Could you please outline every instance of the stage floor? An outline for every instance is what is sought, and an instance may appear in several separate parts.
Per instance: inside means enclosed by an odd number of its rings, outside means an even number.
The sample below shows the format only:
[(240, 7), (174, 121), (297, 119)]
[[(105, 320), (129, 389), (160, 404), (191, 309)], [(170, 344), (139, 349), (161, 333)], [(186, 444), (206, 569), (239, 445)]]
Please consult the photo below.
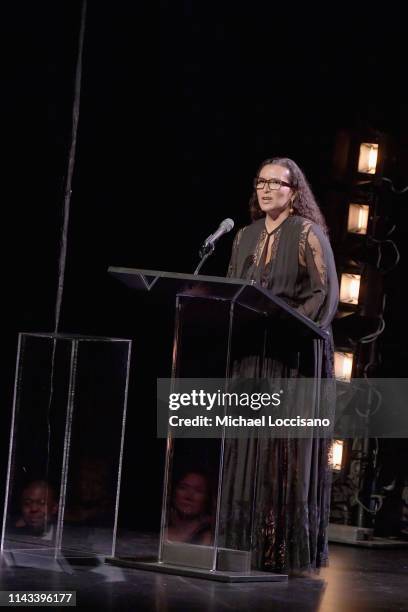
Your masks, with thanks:
[[(248, 612), (308, 611), (333, 612), (388, 612), (408, 610), (408, 550), (370, 550), (331, 544), (330, 549), (330, 567), (321, 570), (319, 575), (303, 577), (291, 577), (287, 583), (226, 584), (201, 579), (162, 574), (107, 565), (96, 559), (93, 566), (73, 562), (60, 564), (54, 572), (50, 570), (46, 561), (29, 555), (26, 567), (3, 566), (1, 570), (0, 585), (1, 590), (75, 590), (77, 594), (77, 609), (122, 610), (165, 612)], [(137, 546), (137, 555), (150, 554), (156, 547), (155, 537), (146, 534), (132, 537), (132, 544)]]

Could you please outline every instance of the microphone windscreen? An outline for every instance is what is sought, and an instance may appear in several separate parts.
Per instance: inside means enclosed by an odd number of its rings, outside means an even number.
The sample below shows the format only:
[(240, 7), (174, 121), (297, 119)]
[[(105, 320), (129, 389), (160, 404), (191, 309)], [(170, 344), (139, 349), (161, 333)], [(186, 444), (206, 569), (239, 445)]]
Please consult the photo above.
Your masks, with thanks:
[(223, 226), (225, 227), (226, 231), (231, 231), (234, 226), (234, 221), (230, 218), (226, 218), (222, 223)]

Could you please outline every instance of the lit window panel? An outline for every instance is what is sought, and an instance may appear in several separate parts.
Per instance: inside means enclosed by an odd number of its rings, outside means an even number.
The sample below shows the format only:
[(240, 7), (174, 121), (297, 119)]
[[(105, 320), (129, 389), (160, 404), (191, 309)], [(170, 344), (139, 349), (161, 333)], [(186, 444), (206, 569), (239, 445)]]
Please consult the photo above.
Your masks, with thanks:
[(375, 174), (376, 173), (378, 157), (378, 144), (372, 143), (361, 143), (360, 148), (358, 164), (358, 172), (368, 174)]
[(340, 290), (340, 302), (344, 303), (349, 304), (357, 305), (359, 300), (360, 285), (361, 279), (361, 275), (355, 274), (346, 273), (342, 273), (341, 277)]
[(364, 204), (360, 204), (350, 203), (349, 205), (348, 224), (347, 228), (348, 232), (363, 235), (367, 234), (368, 223), (369, 215), (369, 205)]
[(354, 357), (353, 353), (349, 352), (335, 351), (334, 356), (334, 360), (335, 378), (340, 381), (345, 382), (350, 382), (353, 368), (353, 361)]
[(343, 454), (344, 448), (344, 440), (337, 440), (339, 439), (333, 441), (332, 448), (332, 453), (331, 466), (333, 471), (340, 472), (342, 468)]

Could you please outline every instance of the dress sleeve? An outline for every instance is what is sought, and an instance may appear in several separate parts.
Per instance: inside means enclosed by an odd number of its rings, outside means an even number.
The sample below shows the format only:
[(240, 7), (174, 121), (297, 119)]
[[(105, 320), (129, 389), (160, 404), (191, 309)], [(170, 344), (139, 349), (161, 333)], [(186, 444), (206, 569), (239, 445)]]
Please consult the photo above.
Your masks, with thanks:
[(332, 251), (328, 238), (318, 226), (311, 224), (308, 230), (307, 236), (304, 246), (304, 254), (300, 253), (300, 258), (304, 260), (310, 283), (311, 295), (297, 310), (316, 322), (323, 328), (327, 327), (331, 322), (336, 312), (338, 303), (338, 282), (336, 268)]
[(237, 264), (239, 244), (243, 233), (243, 227), (237, 233), (234, 239), (232, 249), (231, 256), (226, 276), (230, 278), (237, 278), (238, 276)]

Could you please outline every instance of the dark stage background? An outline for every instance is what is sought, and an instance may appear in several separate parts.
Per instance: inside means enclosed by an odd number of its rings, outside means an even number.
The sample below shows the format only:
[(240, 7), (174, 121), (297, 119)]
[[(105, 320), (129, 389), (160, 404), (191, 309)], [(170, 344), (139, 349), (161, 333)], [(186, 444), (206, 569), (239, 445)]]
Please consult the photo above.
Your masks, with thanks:
[[(293, 4), (278, 10), (276, 3), (210, 4), (191, 1), (180, 2), (89, 2), (86, 23), (78, 145), (73, 187), (61, 331), (134, 338), (134, 347), (124, 479), (128, 492), (122, 506), (122, 522), (138, 528), (155, 529), (158, 525), (164, 445), (155, 438), (155, 377), (169, 375), (173, 314), (130, 294), (106, 274), (109, 265), (192, 272), (197, 263), (199, 245), (225, 217), (233, 217), (238, 228), (248, 222), (247, 205), (254, 173), (261, 159), (275, 154), (293, 157), (305, 171), (322, 206), (330, 186), (335, 137), (339, 128), (373, 128), (387, 132), (394, 142), (395, 158), (387, 160), (385, 173), (399, 188), (408, 183), (408, 102), (406, 88), (405, 22), (395, 15), (371, 20), (352, 14), (318, 16), (297, 14)], [(1, 470), (5, 474), (18, 331), (49, 331), (53, 330), (64, 187), (68, 156), (81, 3), (73, 2), (16, 2), (6, 8), (3, 20), (3, 213), (3, 345)], [(394, 238), (401, 252), (401, 263), (387, 278), (386, 330), (381, 338), (384, 376), (406, 376), (408, 359), (403, 291), (407, 276), (407, 197), (394, 204), (393, 218), (398, 223)], [(234, 231), (222, 241), (204, 272), (224, 275)], [(328, 218), (332, 228), (338, 220)]]

